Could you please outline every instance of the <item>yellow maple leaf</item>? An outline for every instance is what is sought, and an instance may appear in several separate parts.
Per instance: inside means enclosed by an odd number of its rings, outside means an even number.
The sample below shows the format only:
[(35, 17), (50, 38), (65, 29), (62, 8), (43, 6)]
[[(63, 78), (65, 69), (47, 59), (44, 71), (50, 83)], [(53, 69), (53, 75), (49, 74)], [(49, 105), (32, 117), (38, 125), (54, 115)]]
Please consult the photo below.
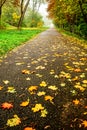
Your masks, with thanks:
[(77, 105), (81, 102), (79, 100), (75, 99), (74, 101), (73, 99), (73, 103), (76, 105)]
[(28, 100), (21, 103), (21, 104), (19, 105), (24, 107), (28, 105), (29, 103), (29, 98)]
[(41, 117), (46, 117), (46, 116), (48, 113), (46, 109), (42, 110), (41, 111)]
[(84, 125), (85, 129), (87, 126), (87, 120), (85, 120), (80, 124)]
[(10, 119), (7, 120), (7, 124), (5, 125), (12, 127), (20, 124), (21, 122), (20, 118), (16, 115), (14, 115), (14, 117)]
[(38, 87), (39, 86), (30, 86), (28, 89), (29, 92), (36, 91)]
[(43, 104), (36, 104), (35, 107), (32, 108), (33, 113), (34, 112), (37, 112), (43, 110), (45, 108), (41, 105)]
[(43, 80), (40, 84), (41, 87), (46, 87), (47, 85), (48, 84), (44, 81)]
[(37, 93), (38, 96), (42, 96), (46, 94), (46, 92), (42, 91)]

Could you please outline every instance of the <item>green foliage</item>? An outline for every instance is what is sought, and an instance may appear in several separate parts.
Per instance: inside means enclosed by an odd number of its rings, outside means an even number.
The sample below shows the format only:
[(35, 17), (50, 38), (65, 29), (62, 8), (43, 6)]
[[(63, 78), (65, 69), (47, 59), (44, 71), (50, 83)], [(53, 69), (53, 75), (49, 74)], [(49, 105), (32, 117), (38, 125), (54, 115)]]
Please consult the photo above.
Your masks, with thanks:
[(81, 1), (83, 0), (57, 0), (59, 1), (55, 0), (49, 0), (48, 7), (48, 9), (49, 17), (53, 19), (55, 25), (58, 27), (62, 28), (71, 32), (74, 33), (78, 34), (78, 35), (86, 37), (87, 35), (87, 0)]
[(0, 56), (5, 54), (9, 51), (16, 47), (17, 46), (21, 45), (23, 43), (32, 38), (37, 34), (43, 31), (43, 29), (28, 29), (18, 30), (14, 29), (16, 30), (4, 30), (0, 31)]

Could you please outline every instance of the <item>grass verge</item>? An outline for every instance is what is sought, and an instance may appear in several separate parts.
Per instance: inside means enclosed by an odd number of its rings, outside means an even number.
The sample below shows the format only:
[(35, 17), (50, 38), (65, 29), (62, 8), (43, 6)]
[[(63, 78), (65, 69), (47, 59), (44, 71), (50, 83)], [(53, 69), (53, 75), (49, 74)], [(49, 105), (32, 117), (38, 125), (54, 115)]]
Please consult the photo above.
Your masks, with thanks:
[(4, 55), (16, 47), (20, 45), (34, 37), (39, 33), (47, 29), (43, 28), (40, 29), (35, 28), (33, 28), (35, 29), (24, 29), (20, 30), (14, 29), (0, 30), (0, 57)]

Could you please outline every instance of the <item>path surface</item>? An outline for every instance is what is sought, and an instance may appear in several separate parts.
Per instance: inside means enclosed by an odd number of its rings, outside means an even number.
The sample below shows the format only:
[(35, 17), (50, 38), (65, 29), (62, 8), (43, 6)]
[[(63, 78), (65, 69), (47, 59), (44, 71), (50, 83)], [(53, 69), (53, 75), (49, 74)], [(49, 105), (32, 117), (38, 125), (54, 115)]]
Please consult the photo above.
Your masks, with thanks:
[(8, 54), (6, 58), (4, 58), (2, 62), (0, 60), (0, 130), (87, 130), (87, 50), (77, 43), (71, 42), (68, 40), (54, 29), (49, 29), (38, 36), (34, 39), (19, 47)]

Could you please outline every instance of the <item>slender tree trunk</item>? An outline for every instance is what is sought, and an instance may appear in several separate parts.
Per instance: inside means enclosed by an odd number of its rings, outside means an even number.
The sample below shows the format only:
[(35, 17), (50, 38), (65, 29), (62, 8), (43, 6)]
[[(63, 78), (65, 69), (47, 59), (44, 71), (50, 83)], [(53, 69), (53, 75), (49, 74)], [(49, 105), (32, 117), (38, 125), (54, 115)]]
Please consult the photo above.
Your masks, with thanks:
[[(26, 2), (25, 7), (23, 2), (24, 2), (24, 0), (22, 0), (22, 2), (21, 2), (21, 15), (18, 23), (18, 29), (20, 29), (21, 26), (24, 18), (24, 16), (28, 6), (28, 7), (30, 0), (27, 0), (27, 2)], [(24, 6), (24, 7), (23, 6)]]

